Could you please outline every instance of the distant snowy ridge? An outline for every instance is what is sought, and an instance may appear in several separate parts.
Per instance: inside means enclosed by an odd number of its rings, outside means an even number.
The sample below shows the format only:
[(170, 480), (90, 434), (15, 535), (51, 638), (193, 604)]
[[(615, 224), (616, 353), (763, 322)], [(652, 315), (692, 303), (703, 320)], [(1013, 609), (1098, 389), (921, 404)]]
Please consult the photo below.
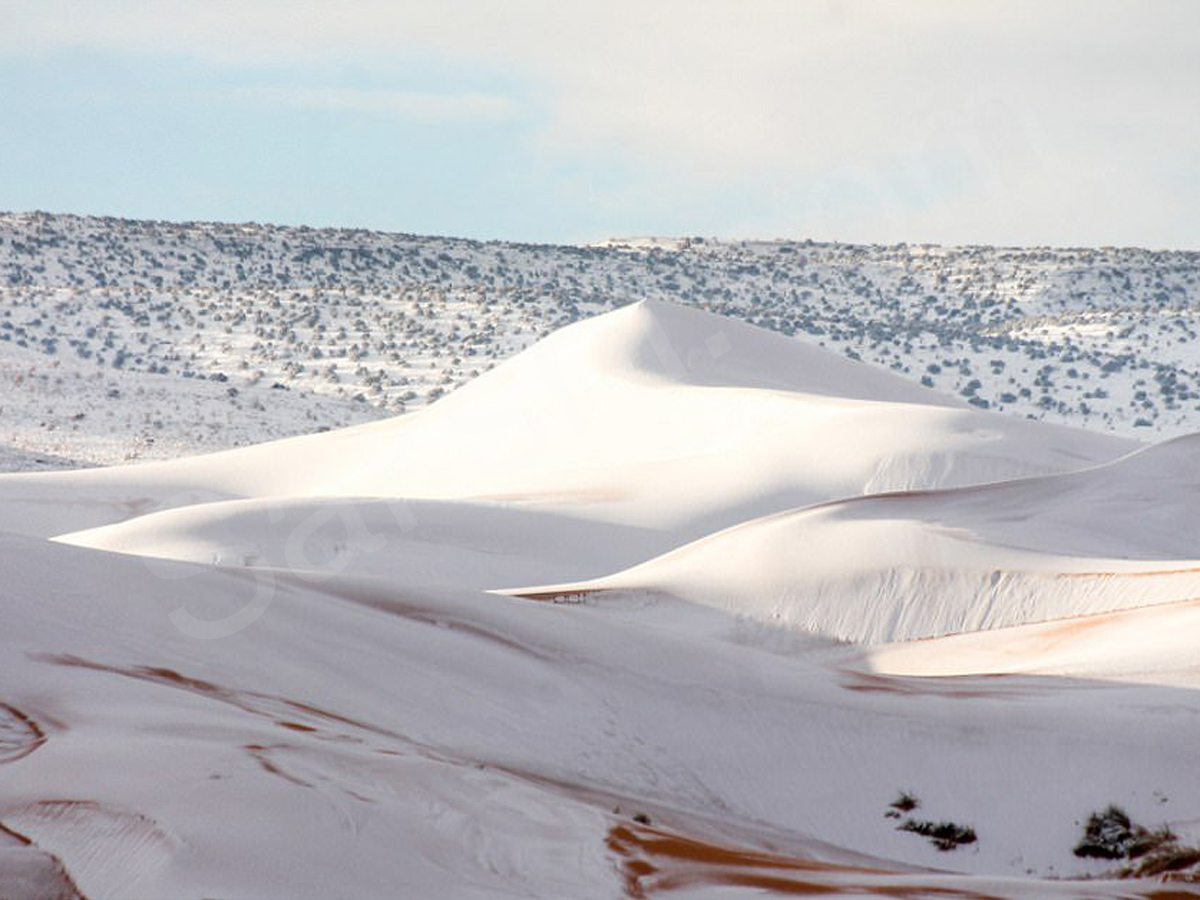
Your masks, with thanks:
[[(669, 301), (720, 313), (889, 368), (982, 408), (1147, 438), (1195, 431), (1200, 417), (1200, 253), (1137, 250), (843, 245), (805, 241), (731, 242), (693, 238), (606, 242), (593, 246), (544, 246), (333, 229), (138, 221), (29, 213), (0, 216), (0, 380), (25, 384), (20, 408), (5, 407), (0, 446), (59, 456), (75, 445), (81, 460), (108, 463), (219, 449), (423, 407), (565, 324), (643, 299)], [(175, 408), (161, 397), (172, 390), (198, 395)], [(70, 400), (97, 381), (87, 404)]]

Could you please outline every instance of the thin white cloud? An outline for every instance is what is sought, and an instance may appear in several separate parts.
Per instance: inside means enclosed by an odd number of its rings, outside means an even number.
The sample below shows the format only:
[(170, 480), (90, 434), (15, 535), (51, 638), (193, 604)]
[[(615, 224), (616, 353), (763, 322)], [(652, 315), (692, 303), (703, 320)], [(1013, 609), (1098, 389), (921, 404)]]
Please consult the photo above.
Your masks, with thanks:
[(295, 108), (392, 116), (430, 122), (453, 121), (502, 121), (514, 117), (518, 111), (516, 103), (508, 96), (476, 92), (444, 93), (391, 90), (249, 87), (230, 90), (226, 95), (240, 102)]

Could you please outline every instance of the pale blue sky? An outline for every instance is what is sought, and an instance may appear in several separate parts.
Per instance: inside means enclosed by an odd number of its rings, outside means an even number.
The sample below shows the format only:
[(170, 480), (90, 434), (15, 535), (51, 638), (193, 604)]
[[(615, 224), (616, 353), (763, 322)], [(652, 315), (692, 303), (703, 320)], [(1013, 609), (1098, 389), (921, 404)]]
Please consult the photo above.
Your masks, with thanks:
[(468, 0), (421, 3), (295, 0), (0, 0), (0, 210), (36, 209), (142, 217), (335, 225), (518, 240), (581, 241), (615, 235), (671, 234), (958, 243), (1127, 244), (1200, 250), (1200, 4), (1189, 2), (837, 2), (833, 0), (715, 0), (588, 3)]

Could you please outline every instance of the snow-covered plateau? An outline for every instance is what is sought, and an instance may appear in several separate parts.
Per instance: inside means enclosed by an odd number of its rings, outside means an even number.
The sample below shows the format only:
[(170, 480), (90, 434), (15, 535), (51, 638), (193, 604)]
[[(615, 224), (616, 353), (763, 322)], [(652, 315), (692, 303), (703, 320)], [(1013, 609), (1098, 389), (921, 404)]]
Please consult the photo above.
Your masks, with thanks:
[(1200, 254), (1119, 250), (1037, 250), (646, 240), (554, 247), (247, 225), (170, 224), (27, 214), (0, 217), (0, 467), (0, 646), (0, 896), (3, 900), (323, 898), (764, 898), (769, 897), (1172, 898), (1200, 893), (1200, 435), (1200, 348), (1195, 339)]

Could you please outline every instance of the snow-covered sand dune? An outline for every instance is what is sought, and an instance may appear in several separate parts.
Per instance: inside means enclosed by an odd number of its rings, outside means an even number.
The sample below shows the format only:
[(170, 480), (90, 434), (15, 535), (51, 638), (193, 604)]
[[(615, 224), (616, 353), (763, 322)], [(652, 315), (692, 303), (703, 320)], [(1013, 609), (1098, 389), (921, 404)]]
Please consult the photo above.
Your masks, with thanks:
[(590, 581), (516, 589), (515, 593), (545, 599), (589, 593), (598, 598), (620, 592), (646, 592), (680, 598), (846, 640), (884, 642), (987, 629), (1200, 598), (1200, 437), (1192, 435), (1138, 451), (1112, 463), (1069, 473), (952, 489), (879, 494), (818, 505), (742, 524), (620, 573)]
[[(198, 458), (131, 467), (0, 477), (0, 896), (116, 898), (275, 897), (755, 897), (798, 894), (991, 897), (1167, 897), (1159, 884), (1058, 879), (1112, 872), (1117, 864), (1072, 856), (1088, 813), (1116, 802), (1150, 827), (1167, 821), (1186, 844), (1200, 840), (1200, 783), (1194, 778), (1200, 702), (1187, 642), (1200, 620), (1150, 604), (1197, 595), (1194, 439), (1142, 449), (1130, 441), (988, 414), (823, 350), (698, 312), (647, 302), (569, 327), (420, 414)], [(919, 815), (974, 827), (977, 840), (945, 853), (884, 815), (902, 790), (920, 796)], [(1096, 618), (1109, 636), (1055, 657), (1030, 622), (1102, 609), (1126, 611)], [(828, 636), (879, 640), (977, 628), (989, 634), (871, 647), (833, 643)], [(1153, 648), (1119, 657), (1119, 632), (1169, 647), (1168, 671), (1153, 670)], [(534, 602), (516, 594), (609, 591), (576, 603)]]
[(0, 476), (0, 527), (44, 536), (121, 521), (132, 515), (206, 500), (276, 497), (370, 497), (499, 501), (669, 531), (681, 542), (769, 512), (868, 492), (932, 488), (1061, 471), (1115, 458), (1139, 445), (1129, 440), (978, 411), (892, 374), (776, 334), (714, 315), (658, 302), (645, 302), (569, 326), (424, 411), (397, 419), (179, 461), (79, 472)]

